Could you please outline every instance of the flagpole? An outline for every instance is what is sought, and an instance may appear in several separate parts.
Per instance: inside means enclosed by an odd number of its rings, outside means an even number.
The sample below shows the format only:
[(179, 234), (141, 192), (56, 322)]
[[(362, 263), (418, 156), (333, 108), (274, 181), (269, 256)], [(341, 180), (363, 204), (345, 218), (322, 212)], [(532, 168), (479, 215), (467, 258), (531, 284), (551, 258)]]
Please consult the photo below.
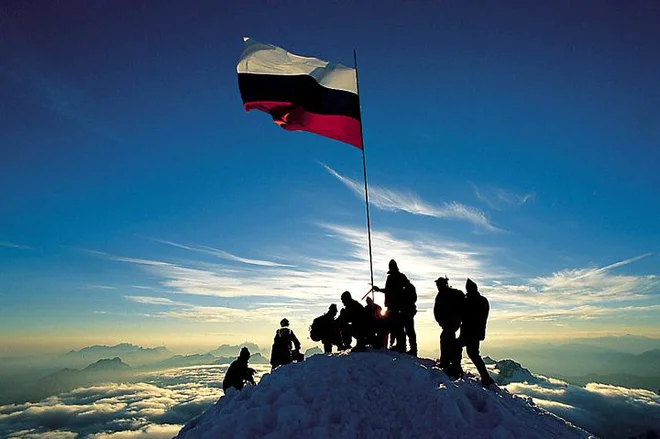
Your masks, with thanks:
[(366, 159), (362, 123), (362, 115), (360, 102), (359, 79), (356, 49), (354, 49), (354, 65), (356, 72), (356, 88), (358, 99), (358, 105), (360, 109), (360, 135), (362, 155), (365, 194), (366, 212), (368, 239), (370, 275), (370, 284), (372, 288), (370, 290), (373, 300), (373, 285), (374, 281), (373, 270), (372, 245), (371, 238), (370, 219), (370, 215), (367, 180)]

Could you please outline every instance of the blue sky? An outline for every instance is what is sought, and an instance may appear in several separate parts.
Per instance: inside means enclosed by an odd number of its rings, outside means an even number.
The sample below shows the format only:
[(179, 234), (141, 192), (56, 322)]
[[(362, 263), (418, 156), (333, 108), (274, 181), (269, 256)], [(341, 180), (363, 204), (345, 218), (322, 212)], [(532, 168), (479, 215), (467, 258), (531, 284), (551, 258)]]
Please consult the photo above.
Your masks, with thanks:
[(376, 10), (371, 2), (334, 2), (322, 6), (298, 2), (221, 4), (217, 2), (68, 2), (50, 3), (9, 1), (0, 5), (0, 198), (0, 344), (11, 353), (97, 342), (131, 341), (184, 348), (250, 339), (266, 344), (278, 320), (286, 314), (299, 333), (345, 289), (364, 294), (369, 278), (360, 150), (310, 133), (282, 131), (264, 114), (243, 112), (235, 69), (245, 35), (296, 52), (350, 65), (354, 47), (358, 50), (363, 121), (372, 207), (375, 283), (383, 285), (388, 259), (395, 258), (421, 292), (417, 322), (429, 350), (437, 344), (437, 328), (428, 311), (434, 296), (433, 278), (447, 274), (458, 288), (471, 276), (491, 300), (490, 342), (512, 343), (521, 334), (552, 339), (598, 334), (635, 334), (659, 337), (660, 296), (660, 173), (660, 61), (657, 56), (660, 12), (652, 2), (554, 2), (542, 5), (525, 2), (386, 2)]

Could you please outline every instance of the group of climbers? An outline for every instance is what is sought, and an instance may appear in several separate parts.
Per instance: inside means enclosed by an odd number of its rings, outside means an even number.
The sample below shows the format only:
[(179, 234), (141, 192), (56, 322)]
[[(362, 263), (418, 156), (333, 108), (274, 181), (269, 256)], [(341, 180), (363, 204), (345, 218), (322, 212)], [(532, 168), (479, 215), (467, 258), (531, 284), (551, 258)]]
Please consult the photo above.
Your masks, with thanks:
[[(373, 291), (384, 293), (385, 310), (370, 297), (366, 297), (366, 306), (354, 299), (348, 291), (343, 292), (340, 297), (343, 307), (340, 312), (336, 304), (331, 304), (327, 312), (313, 320), (310, 330), (310, 338), (314, 341), (321, 342), (325, 353), (331, 353), (334, 345), (340, 351), (352, 348), (351, 352), (363, 351), (369, 346), (373, 348), (387, 348), (389, 338), (389, 348), (394, 351), (416, 356), (418, 352), (414, 320), (417, 310), (417, 297), (416, 288), (400, 270), (395, 260), (391, 260), (384, 289), (373, 285)], [(461, 365), (463, 347), (480, 374), (482, 385), (487, 386), (493, 383), (479, 352), (480, 342), (484, 340), (489, 309), (489, 301), (479, 293), (477, 285), (469, 278), (466, 283), (467, 294), (449, 286), (448, 277), (441, 277), (435, 280), (437, 291), (433, 311), (435, 319), (441, 328), (439, 366), (449, 376), (456, 379), (464, 375)], [(296, 361), (303, 361), (300, 342), (289, 326), (289, 320), (283, 319), (276, 333), (272, 347), (270, 364), (273, 368)], [(229, 378), (235, 380), (244, 377), (244, 381), (253, 382), (253, 370), (247, 367), (248, 351), (243, 347), (241, 355), (230, 367), (223, 383), (223, 389)], [(352, 347), (353, 338), (357, 344)], [(455, 335), (460, 329), (460, 337)]]

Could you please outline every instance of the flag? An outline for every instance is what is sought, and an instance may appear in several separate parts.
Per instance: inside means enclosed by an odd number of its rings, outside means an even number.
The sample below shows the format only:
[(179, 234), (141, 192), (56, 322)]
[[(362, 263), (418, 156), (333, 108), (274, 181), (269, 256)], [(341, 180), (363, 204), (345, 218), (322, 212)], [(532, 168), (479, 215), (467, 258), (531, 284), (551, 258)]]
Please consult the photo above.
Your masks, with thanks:
[(286, 130), (311, 132), (347, 143), (362, 150), (361, 131), (361, 120), (357, 86), (356, 69), (314, 58), (296, 55), (276, 46), (265, 44), (246, 38), (245, 47), (237, 66), (239, 88), (246, 111), (257, 109), (270, 114), (274, 122)]

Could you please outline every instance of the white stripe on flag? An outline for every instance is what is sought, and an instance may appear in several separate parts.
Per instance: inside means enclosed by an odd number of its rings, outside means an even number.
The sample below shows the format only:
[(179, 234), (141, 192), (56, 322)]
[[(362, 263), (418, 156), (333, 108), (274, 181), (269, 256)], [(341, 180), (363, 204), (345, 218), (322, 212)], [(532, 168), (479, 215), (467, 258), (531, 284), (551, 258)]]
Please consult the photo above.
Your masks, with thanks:
[(278, 75), (308, 75), (314, 78), (320, 85), (332, 89), (341, 90), (357, 94), (356, 69), (339, 64), (333, 63), (310, 57), (305, 57), (293, 54), (279, 47), (258, 42), (249, 38), (245, 38), (245, 48), (236, 67), (239, 74), (244, 73)]

